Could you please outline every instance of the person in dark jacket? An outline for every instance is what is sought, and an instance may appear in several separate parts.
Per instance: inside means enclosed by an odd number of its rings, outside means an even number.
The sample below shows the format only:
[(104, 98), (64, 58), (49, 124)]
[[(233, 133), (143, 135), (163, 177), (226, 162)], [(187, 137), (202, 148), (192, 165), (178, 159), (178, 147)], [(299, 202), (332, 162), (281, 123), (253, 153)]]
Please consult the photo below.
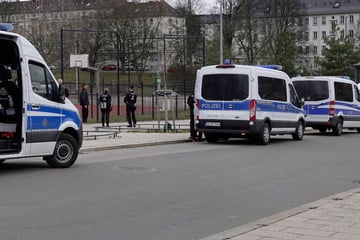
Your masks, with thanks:
[(82, 89), (80, 93), (80, 104), (82, 108), (82, 117), (83, 123), (87, 123), (88, 115), (89, 98), (88, 93), (88, 86), (85, 82), (83, 85), (82, 83)]
[(124, 98), (124, 101), (126, 105), (126, 114), (128, 122), (128, 127), (136, 127), (136, 120), (135, 116), (136, 104), (137, 96), (134, 91), (134, 86), (130, 86), (129, 89), (129, 90)]
[(196, 141), (196, 132), (194, 124), (194, 110), (195, 98), (193, 93), (192, 93), (188, 96), (187, 103), (190, 109), (190, 138), (194, 141)]
[(194, 106), (196, 102), (195, 101), (195, 97), (193, 93), (192, 93), (188, 96), (187, 103), (190, 109), (190, 139), (192, 139), (192, 141), (201, 141), (202, 137), (202, 133), (197, 131), (195, 128), (195, 121), (194, 110)]
[(99, 104), (101, 111), (101, 116), (102, 126), (104, 127), (106, 122), (106, 126), (109, 127), (109, 116), (112, 109), (111, 102), (111, 96), (109, 93), (109, 92), (108, 88), (105, 88), (103, 93), (100, 95), (99, 100)]

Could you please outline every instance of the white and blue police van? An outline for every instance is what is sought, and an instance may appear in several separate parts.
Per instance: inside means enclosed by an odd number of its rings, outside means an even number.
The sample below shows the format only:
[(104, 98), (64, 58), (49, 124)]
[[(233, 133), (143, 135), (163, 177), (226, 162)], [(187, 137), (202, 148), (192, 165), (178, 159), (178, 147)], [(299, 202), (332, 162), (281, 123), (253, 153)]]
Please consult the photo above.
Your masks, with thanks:
[(244, 137), (254, 138), (258, 144), (265, 145), (269, 144), (271, 135), (291, 134), (294, 140), (302, 140), (305, 127), (305, 118), (302, 104), (288, 75), (283, 71), (271, 69), (267, 66), (263, 67), (259, 66), (235, 65), (228, 63), (223, 64), (203, 67), (197, 72), (195, 87), (195, 98), (196, 104), (194, 112), (195, 118), (195, 126), (197, 131), (203, 132), (208, 142), (215, 142), (221, 139)]
[(77, 158), (79, 150), (82, 144), (82, 123), (77, 109), (68, 99), (61, 95), (58, 84), (52, 73), (42, 57), (32, 44), (23, 37), (15, 33), (10, 32), (14, 28), (9, 24), (0, 24), (0, 137), (0, 161), (1, 163), (8, 159), (18, 158), (41, 157), (52, 167), (59, 168), (66, 168), (72, 166)]
[(349, 79), (341, 77), (323, 76), (308, 76), (304, 77), (295, 77), (291, 79), (300, 97), (304, 99), (305, 102), (304, 109), (306, 113), (306, 125), (323, 133), (330, 129), (335, 136), (338, 136), (342, 134), (343, 128), (355, 129), (360, 133), (360, 97), (359, 90), (355, 82)]

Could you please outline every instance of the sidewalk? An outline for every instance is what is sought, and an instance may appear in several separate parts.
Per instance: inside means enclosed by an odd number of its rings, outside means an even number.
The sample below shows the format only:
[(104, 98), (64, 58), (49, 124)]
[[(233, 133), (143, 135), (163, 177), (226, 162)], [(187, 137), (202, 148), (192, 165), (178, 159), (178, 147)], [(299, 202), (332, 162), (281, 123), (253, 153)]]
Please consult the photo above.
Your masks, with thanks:
[(205, 238), (200, 240), (292, 240), (356, 240), (360, 239), (360, 188), (356, 188), (349, 191), (334, 195), (330, 197), (308, 204), (265, 218), (259, 220), (240, 227), (236, 228)]
[[(202, 240), (360, 240), (360, 187), (346, 192), (342, 193), (302, 206), (261, 219), (249, 224), (232, 229), (201, 239)], [(164, 122), (162, 121), (158, 130), (158, 121), (143, 122), (139, 123), (136, 128), (127, 128), (126, 123), (112, 123), (110, 128), (99, 128), (101, 124), (83, 124), (84, 136), (83, 146), (80, 151), (82, 152), (145, 146), (185, 142), (189, 141), (189, 120), (176, 121), (169, 134), (163, 131)], [(151, 132), (155, 128), (159, 132)], [(174, 128), (179, 131), (175, 133)], [(173, 125), (172, 121), (168, 122)]]
[[(80, 152), (103, 150), (144, 146), (150, 146), (154, 145), (176, 143), (189, 141), (189, 120), (177, 120), (174, 127), (173, 121), (169, 121), (172, 126), (170, 132), (164, 132), (164, 121), (160, 121), (160, 129), (158, 129), (158, 121), (139, 122), (135, 128), (128, 128), (126, 123), (111, 123), (109, 128), (102, 128), (101, 123), (91, 124), (83, 124), (84, 139)], [(175, 130), (179, 132), (174, 133)]]

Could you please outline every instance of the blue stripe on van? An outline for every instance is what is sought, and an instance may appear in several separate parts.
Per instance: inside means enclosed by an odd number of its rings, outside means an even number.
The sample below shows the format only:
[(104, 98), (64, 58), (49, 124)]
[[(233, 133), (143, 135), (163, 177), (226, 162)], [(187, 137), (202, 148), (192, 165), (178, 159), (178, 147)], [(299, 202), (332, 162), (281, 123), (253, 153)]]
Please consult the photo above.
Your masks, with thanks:
[[(247, 99), (247, 100), (235, 102), (229, 101), (212, 101), (200, 100), (200, 110), (205, 110), (218, 111), (222, 110), (233, 111), (249, 111), (250, 107), (250, 100)], [(259, 100), (257, 102), (257, 111), (280, 112), (284, 112), (301, 113), (304, 111), (303, 110), (295, 107), (291, 104), (286, 102), (273, 101)]]
[[(305, 103), (304, 108), (307, 114), (316, 115), (329, 115), (330, 101), (329, 101), (318, 104), (306, 104)], [(343, 112), (345, 116), (346, 115), (360, 115), (360, 107), (356, 106), (355, 106), (351, 103), (342, 102), (336, 101), (335, 104), (335, 115), (340, 114), (338, 113)]]
[(214, 111), (221, 110), (247, 110), (249, 109), (250, 101), (250, 100), (239, 101), (235, 102), (217, 101), (212, 101), (200, 100), (200, 110), (210, 110)]
[(33, 110), (31, 103), (27, 107), (28, 112), (27, 121), (27, 130), (48, 130), (50, 129), (55, 130), (59, 129), (60, 126), (63, 122), (70, 121), (74, 122), (80, 129), (81, 124), (81, 120), (77, 112), (55, 107), (41, 105), (38, 110)]

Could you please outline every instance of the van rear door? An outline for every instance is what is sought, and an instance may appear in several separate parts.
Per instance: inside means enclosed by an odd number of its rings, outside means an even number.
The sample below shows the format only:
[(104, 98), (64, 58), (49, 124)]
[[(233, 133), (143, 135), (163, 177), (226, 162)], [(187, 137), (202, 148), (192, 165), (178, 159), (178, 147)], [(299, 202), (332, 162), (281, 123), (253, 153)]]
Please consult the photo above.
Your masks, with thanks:
[(228, 73), (216, 73), (203, 75), (201, 90), (201, 96), (199, 116), (200, 120), (204, 120), (201, 125), (206, 128), (229, 129), (233, 130), (238, 129), (243, 129), (244, 127), (248, 127), (249, 115), (249, 73), (240, 73), (232, 71)]

